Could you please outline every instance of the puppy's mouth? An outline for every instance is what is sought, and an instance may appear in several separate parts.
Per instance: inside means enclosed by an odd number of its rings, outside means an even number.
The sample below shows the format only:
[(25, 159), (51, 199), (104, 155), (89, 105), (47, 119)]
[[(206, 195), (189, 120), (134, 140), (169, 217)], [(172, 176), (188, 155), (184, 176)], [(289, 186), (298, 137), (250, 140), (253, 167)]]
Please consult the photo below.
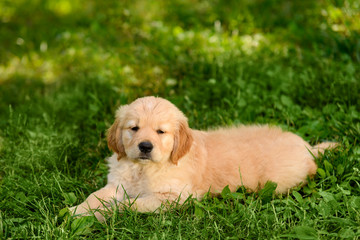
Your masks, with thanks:
[(138, 159), (141, 160), (152, 160), (151, 155), (149, 154), (143, 154), (143, 153), (139, 155)]

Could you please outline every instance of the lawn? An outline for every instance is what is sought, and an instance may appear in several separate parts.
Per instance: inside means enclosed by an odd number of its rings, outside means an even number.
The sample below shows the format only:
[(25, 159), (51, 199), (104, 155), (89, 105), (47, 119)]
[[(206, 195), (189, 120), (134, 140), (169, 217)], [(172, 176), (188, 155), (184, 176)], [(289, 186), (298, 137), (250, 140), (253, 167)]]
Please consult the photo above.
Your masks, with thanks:
[[(0, 2), (0, 239), (62, 239), (75, 238), (98, 239), (290, 239), (360, 239), (360, 2), (356, 0), (287, 1), (263, 0), (244, 1), (230, 0), (181, 0), (167, 1), (125, 0), (121, 1), (39, 0), (5, 0)], [(229, 193), (225, 187), (220, 197), (207, 197), (202, 201), (190, 199), (183, 205), (166, 212), (144, 214), (128, 210), (117, 212), (105, 223), (100, 223), (93, 217), (74, 219), (66, 213), (66, 208), (82, 202), (89, 194), (105, 185), (107, 170), (105, 158), (111, 154), (107, 146), (105, 133), (112, 123), (117, 108), (140, 96), (155, 95), (169, 99), (187, 115), (192, 128), (205, 129), (236, 124), (268, 123), (298, 134), (312, 144), (324, 141), (338, 141), (341, 145), (337, 150), (327, 151), (316, 160), (319, 167), (317, 174), (305, 187), (293, 189), (288, 195), (275, 196), (270, 185), (260, 193), (248, 193), (242, 187), (235, 193)]]

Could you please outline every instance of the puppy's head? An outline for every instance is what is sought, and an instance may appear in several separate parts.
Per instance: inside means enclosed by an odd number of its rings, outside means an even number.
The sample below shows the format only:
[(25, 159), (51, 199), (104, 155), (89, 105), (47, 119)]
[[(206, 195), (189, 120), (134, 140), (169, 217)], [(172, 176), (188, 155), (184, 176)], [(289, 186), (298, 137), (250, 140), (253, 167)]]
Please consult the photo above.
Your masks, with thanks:
[(176, 108), (173, 104), (163, 98), (148, 97), (138, 99), (129, 105), (126, 105), (119, 108), (116, 114), (116, 119), (113, 125), (108, 131), (108, 144), (109, 148), (116, 152), (119, 160), (124, 157), (136, 161), (143, 163), (171, 161), (175, 164), (190, 150), (193, 140), (192, 134), (188, 124), (187, 119), (180, 110)]

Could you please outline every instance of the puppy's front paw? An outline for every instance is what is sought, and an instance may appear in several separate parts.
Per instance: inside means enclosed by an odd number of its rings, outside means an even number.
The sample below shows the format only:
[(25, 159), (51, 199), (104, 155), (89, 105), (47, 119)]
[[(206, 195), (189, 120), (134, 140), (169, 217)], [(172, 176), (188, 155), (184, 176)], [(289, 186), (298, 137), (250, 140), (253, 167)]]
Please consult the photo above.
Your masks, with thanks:
[(77, 205), (79, 206), (76, 206), (69, 208), (69, 211), (72, 216), (76, 218), (78, 218), (86, 216), (94, 216), (96, 217), (98, 221), (103, 222), (107, 219), (106, 218), (105, 216), (109, 216), (110, 214), (108, 213), (110, 213), (108, 209), (104, 209), (100, 208), (101, 209), (90, 210), (81, 206), (82, 205)]
[(90, 216), (89, 210), (85, 208), (80, 205), (72, 207), (69, 208), (70, 215), (71, 214), (73, 216), (77, 217), (86, 216)]

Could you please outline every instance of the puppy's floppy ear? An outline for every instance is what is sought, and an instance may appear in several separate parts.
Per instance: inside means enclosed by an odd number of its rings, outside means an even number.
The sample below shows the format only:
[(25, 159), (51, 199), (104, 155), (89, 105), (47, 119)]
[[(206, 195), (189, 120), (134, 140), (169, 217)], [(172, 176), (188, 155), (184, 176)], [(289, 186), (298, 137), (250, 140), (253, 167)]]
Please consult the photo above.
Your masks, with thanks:
[(191, 130), (188, 125), (187, 121), (183, 121), (179, 123), (179, 128), (174, 138), (174, 145), (173, 150), (170, 157), (172, 162), (177, 165), (179, 159), (183, 157), (186, 153), (188, 153), (192, 145), (193, 140), (193, 136), (192, 135)]
[(108, 147), (112, 150), (118, 154), (118, 160), (124, 156), (126, 155), (124, 147), (122, 142), (121, 123), (124, 117), (126, 109), (127, 109), (127, 105), (122, 107), (117, 111), (115, 121), (112, 126), (108, 129), (107, 134)]

